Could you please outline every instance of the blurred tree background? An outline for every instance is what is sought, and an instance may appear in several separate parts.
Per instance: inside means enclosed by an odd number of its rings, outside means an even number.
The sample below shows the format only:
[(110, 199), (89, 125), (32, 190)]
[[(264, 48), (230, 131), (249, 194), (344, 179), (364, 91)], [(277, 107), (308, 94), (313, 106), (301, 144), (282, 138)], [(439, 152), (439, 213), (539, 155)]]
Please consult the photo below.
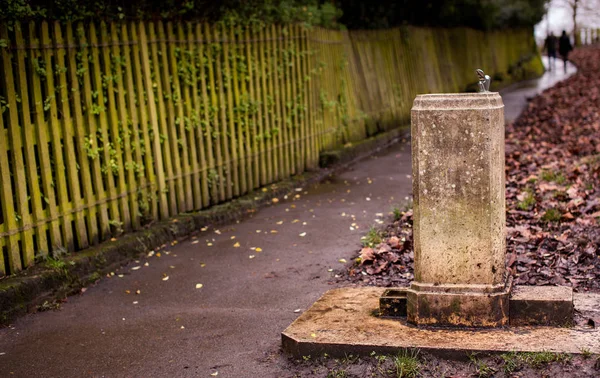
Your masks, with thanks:
[(374, 29), (406, 25), (448, 27), (465, 26), (483, 30), (533, 26), (542, 18), (547, 0), (372, 0), (210, 0), (0, 0), (0, 19), (7, 21), (37, 19), (68, 21), (80, 21), (93, 19), (120, 20), (158, 19), (216, 21), (222, 20), (249, 23), (303, 23), (331, 28)]
[(484, 30), (518, 27), (531, 27), (541, 20), (545, 12), (545, 6), (547, 0), (416, 0), (373, 0), (369, 1), (357, 0), (342, 0), (338, 2), (343, 12), (340, 22), (349, 28), (354, 29), (361, 28), (372, 29), (392, 27), (406, 24), (420, 26), (454, 27), (463, 26)]

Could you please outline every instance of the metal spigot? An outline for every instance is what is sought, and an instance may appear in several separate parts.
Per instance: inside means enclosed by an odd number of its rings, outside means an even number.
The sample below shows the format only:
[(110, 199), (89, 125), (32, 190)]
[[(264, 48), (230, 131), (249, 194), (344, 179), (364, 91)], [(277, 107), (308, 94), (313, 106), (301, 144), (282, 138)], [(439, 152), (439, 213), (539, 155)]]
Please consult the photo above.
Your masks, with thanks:
[(483, 70), (477, 68), (476, 73), (479, 79), (479, 91), (482, 92), (489, 92), (490, 85), (491, 81), (491, 77), (490, 76), (485, 74)]

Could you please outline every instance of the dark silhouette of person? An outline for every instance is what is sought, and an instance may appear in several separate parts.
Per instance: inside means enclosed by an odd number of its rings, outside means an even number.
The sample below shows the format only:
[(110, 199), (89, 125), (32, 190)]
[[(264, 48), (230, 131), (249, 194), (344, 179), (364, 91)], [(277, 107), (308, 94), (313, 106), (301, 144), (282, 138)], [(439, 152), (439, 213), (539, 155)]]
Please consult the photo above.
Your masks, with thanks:
[(555, 66), (556, 55), (557, 43), (557, 39), (554, 35), (552, 31), (547, 37), (544, 43), (544, 48), (547, 52), (548, 59), (549, 63), (549, 70), (551, 71)]
[(561, 36), (559, 40), (559, 52), (563, 59), (564, 65), (564, 71), (566, 74), (567, 70), (567, 66), (568, 56), (570, 52), (573, 48), (571, 44), (570, 39), (566, 33), (567, 32), (563, 30)]

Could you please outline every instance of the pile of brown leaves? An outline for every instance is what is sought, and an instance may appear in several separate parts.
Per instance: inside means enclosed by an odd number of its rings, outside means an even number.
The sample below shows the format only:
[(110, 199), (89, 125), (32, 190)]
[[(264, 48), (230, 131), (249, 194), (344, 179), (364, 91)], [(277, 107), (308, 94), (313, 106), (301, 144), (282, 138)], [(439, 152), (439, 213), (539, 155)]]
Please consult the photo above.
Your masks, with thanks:
[[(573, 52), (572, 60), (578, 67), (578, 73), (534, 98), (516, 122), (506, 127), (507, 265), (517, 284), (532, 285), (568, 285), (580, 290), (600, 291), (600, 52), (600, 48), (582, 48)], [(361, 250), (361, 261), (348, 268), (347, 279), (369, 285), (388, 286), (408, 285), (412, 279), (413, 260), (412, 239), (412, 212), (407, 212), (401, 219), (388, 226), (384, 242), (374, 248)]]

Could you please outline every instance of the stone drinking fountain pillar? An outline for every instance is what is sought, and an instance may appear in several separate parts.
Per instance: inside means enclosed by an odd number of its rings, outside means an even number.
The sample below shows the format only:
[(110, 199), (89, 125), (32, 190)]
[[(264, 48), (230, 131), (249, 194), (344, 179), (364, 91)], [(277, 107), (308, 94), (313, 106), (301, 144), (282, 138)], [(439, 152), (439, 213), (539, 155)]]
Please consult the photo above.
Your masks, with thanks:
[(505, 269), (505, 191), (504, 168), (504, 105), (499, 94), (485, 91), (480, 93), (418, 95), (412, 109), (412, 164), (413, 170), (415, 279), (407, 293), (407, 314), (409, 322), (418, 325), (486, 326), (500, 326), (508, 324), (509, 293), (510, 289)]

